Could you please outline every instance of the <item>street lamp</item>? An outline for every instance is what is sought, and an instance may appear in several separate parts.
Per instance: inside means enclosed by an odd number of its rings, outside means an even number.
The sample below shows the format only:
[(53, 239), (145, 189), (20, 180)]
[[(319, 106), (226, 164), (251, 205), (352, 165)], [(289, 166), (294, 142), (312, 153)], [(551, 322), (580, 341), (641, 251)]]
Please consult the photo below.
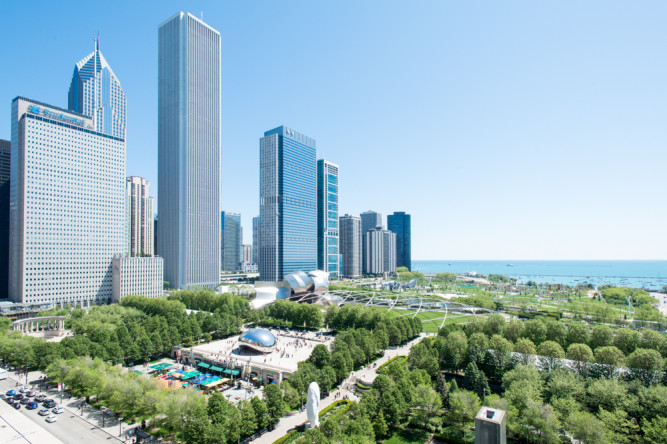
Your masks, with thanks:
[(119, 417), (118, 420), (119, 418), (119, 437), (121, 437), (122, 433), (122, 425), (123, 417)]

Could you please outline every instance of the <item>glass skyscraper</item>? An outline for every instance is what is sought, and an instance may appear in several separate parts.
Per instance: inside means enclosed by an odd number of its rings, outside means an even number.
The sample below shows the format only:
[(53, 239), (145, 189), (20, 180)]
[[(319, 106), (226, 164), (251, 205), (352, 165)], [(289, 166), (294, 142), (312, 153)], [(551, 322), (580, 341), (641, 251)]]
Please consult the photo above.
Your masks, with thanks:
[(178, 12), (160, 25), (158, 31), (158, 208), (159, 217), (157, 253), (164, 258), (164, 277), (171, 287), (180, 289), (192, 286), (216, 287), (219, 283), (220, 261), (220, 93), (221, 72), (219, 32), (189, 13)]
[(340, 273), (342, 277), (359, 277), (362, 273), (362, 246), (361, 223), (360, 217), (347, 214), (339, 218), (339, 231), (340, 235), (339, 240), (340, 250), (342, 261)]
[(68, 109), (93, 118), (93, 127), (99, 132), (125, 139), (126, 121), (126, 98), (119, 81), (113, 72), (99, 49), (99, 40), (96, 38), (94, 51), (78, 62), (75, 66), (68, 96)]
[(372, 272), (366, 267), (369, 263), (366, 236), (369, 230), (383, 226), (381, 213), (370, 210), (360, 214), (361, 222), (362, 248), (362, 268), (364, 274), (369, 274)]
[(9, 141), (0, 139), (0, 299), (8, 299), (8, 268), (9, 246), (9, 217), (10, 201), (9, 203), (10, 174), (11, 142)]
[(407, 267), (411, 272), (411, 216), (403, 212), (394, 212), (393, 216), (388, 214), (387, 219), (388, 229), (396, 234), (396, 267)]
[(339, 173), (339, 166), (323, 159), (319, 159), (317, 165), (318, 232), (318, 245), (317, 268), (324, 271), (328, 272), (332, 278), (338, 278), (340, 274), (339, 265), (340, 260), (339, 255), (338, 199)]
[(316, 144), (315, 140), (286, 127), (281, 126), (264, 133), (264, 137), (260, 139), (260, 218), (259, 241), (260, 246), (259, 265), (260, 279), (264, 281), (278, 281), (283, 279), (285, 275), (298, 270), (308, 271), (317, 269), (317, 187)]
[(235, 272), (241, 270), (242, 254), (242, 237), (241, 215), (237, 213), (225, 212), (221, 212), (221, 258), (222, 270)]

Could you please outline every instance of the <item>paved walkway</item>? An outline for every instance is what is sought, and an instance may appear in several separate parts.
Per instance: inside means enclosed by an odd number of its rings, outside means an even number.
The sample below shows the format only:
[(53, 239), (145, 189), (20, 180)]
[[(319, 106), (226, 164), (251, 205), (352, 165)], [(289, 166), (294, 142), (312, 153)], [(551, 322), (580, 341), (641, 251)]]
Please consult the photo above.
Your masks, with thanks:
[[(321, 410), (338, 400), (346, 398), (355, 401), (359, 401), (359, 398), (354, 391), (355, 384), (359, 380), (370, 383), (376, 378), (378, 367), (392, 358), (401, 355), (408, 355), (410, 349), (425, 337), (433, 334), (422, 333), (420, 336), (404, 345), (393, 349), (386, 350), (383, 356), (377, 360), (370, 366), (351, 373), (341, 384), (339, 389), (329, 394), (329, 396), (320, 401), (320, 410)], [(307, 414), (305, 410), (293, 416), (284, 417), (280, 419), (275, 429), (259, 437), (251, 442), (259, 444), (271, 444), (294, 428), (307, 422)]]

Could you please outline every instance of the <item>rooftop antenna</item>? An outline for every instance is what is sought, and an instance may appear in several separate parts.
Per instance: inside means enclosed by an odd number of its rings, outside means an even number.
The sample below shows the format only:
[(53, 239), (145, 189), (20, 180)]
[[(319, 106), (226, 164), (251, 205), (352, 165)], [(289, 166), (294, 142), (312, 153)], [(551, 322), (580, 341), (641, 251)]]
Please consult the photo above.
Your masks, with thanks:
[(97, 132), (97, 97), (98, 93), (97, 88), (97, 70), (98, 66), (99, 36), (99, 31), (94, 40), (95, 47), (94, 50), (94, 58), (93, 81), (94, 79), (93, 90), (94, 99), (93, 102), (93, 110), (92, 114), (93, 120), (93, 129)]

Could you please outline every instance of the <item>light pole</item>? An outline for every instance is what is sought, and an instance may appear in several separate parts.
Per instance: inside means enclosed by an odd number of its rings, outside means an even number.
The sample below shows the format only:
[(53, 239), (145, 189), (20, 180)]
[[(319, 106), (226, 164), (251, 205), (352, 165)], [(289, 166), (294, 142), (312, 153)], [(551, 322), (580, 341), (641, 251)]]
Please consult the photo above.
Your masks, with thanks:
[(117, 418), (119, 419), (119, 437), (123, 436), (122, 435), (122, 424), (123, 418), (121, 417)]

